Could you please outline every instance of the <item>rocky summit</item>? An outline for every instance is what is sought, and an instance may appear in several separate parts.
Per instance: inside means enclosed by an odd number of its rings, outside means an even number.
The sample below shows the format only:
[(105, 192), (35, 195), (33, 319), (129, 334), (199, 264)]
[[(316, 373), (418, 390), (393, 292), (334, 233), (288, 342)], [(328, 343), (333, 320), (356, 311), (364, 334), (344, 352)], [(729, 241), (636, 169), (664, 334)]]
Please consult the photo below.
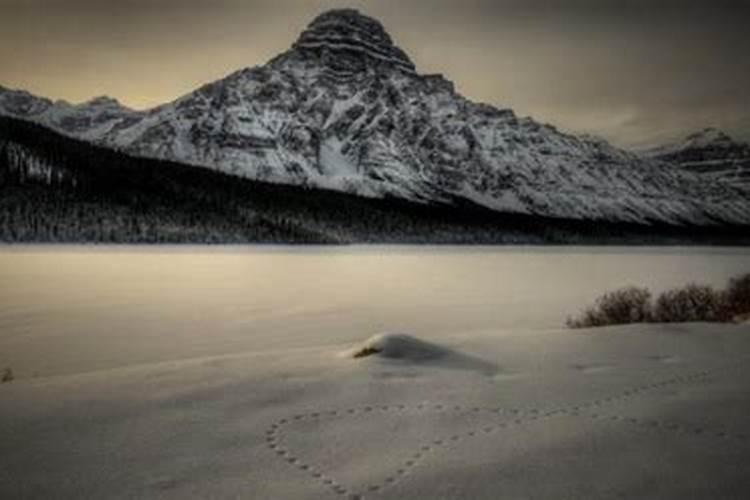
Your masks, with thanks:
[(708, 179), (660, 158), (644, 157), (614, 147), (602, 139), (565, 133), (530, 118), (520, 118), (511, 110), (474, 102), (460, 95), (450, 81), (439, 75), (421, 75), (408, 56), (398, 48), (381, 23), (352, 9), (327, 11), (313, 20), (289, 49), (262, 66), (240, 70), (169, 103), (144, 111), (131, 111), (114, 102), (102, 99), (79, 105), (48, 101), (10, 90), (0, 90), (0, 114), (37, 122), (64, 134), (143, 157), (172, 160), (261, 181), (335, 190), (373, 198), (393, 197), (421, 203), (476, 204), (498, 212), (578, 220), (681, 225), (750, 224), (750, 202), (745, 191), (721, 179)]
[(317, 17), (302, 33), (292, 48), (305, 54), (311, 54), (318, 58), (334, 75), (345, 78), (355, 73), (364, 71), (368, 68), (381, 66), (400, 70), (410, 74), (415, 74), (415, 67), (404, 51), (395, 46), (390, 36), (385, 30), (381, 23), (352, 9), (339, 9), (326, 12)]

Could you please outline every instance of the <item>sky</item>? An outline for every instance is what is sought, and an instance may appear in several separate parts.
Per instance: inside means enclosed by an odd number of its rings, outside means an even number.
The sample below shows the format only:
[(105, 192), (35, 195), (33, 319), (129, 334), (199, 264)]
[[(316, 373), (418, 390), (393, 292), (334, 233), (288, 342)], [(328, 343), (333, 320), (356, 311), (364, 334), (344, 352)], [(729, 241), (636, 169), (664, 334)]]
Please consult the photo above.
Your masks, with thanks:
[(289, 48), (304, 27), (322, 10), (350, 6), (379, 19), (399, 46), (407, 52), (421, 73), (443, 73), (464, 97), (506, 108), (566, 130), (600, 135), (620, 146), (637, 148), (667, 142), (712, 125), (742, 139), (750, 139), (750, 33), (750, 2), (739, 0), (359, 0), (340, 1), (297, 0), (0, 0), (0, 85), (77, 103), (101, 95), (113, 96), (128, 106), (140, 109), (167, 102), (238, 69), (260, 65)]

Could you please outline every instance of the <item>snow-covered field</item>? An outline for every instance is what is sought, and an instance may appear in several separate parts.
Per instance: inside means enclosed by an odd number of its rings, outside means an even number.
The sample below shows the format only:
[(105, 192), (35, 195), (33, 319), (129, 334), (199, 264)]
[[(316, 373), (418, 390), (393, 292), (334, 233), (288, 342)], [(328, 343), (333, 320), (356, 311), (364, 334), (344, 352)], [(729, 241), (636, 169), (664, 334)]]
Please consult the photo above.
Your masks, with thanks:
[[(0, 369), (11, 367), (17, 379), (0, 387), (0, 498), (238, 498), (259, 499), (392, 498), (576, 499), (593, 498), (747, 498), (750, 493), (750, 325), (642, 325), (573, 331), (562, 329), (563, 320), (606, 290), (629, 284), (647, 285), (655, 292), (692, 281), (722, 286), (728, 277), (750, 270), (749, 249), (357, 247), (350, 248), (218, 247), (8, 247), (0, 250)], [(353, 359), (364, 346), (381, 352)], [(375, 337), (379, 331), (411, 335)]]

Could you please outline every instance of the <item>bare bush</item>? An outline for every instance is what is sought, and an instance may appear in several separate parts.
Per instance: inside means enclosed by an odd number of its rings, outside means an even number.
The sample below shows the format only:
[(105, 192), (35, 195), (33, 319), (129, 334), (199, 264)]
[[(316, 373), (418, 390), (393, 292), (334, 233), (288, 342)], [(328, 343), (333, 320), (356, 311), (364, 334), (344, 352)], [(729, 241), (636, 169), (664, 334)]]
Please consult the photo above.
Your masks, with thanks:
[(6, 368), (3, 372), (1, 377), (0, 378), (0, 383), (6, 383), (10, 382), (14, 380), (14, 377), (13, 372), (11, 368)]
[(724, 293), (725, 310), (724, 314), (727, 321), (731, 320), (735, 318), (750, 314), (750, 273), (731, 279)]
[(661, 294), (657, 299), (653, 311), (653, 317), (655, 322), (695, 322), (699, 321), (714, 322), (725, 320), (725, 307), (722, 293), (713, 289), (712, 287), (694, 284), (690, 284), (683, 288), (670, 290)]
[(577, 317), (567, 319), (567, 326), (571, 328), (584, 328), (633, 323), (646, 322), (651, 321), (651, 293), (647, 288), (628, 287), (606, 293), (597, 299), (594, 305), (586, 309)]
[(652, 306), (650, 293), (646, 288), (630, 287), (606, 293), (599, 297), (594, 305), (584, 310), (578, 317), (568, 318), (566, 323), (569, 328), (584, 328), (653, 321), (658, 322), (719, 322), (746, 321), (750, 316), (750, 273), (732, 278), (725, 290), (716, 290), (709, 286), (690, 284), (682, 288), (675, 289), (662, 293)]

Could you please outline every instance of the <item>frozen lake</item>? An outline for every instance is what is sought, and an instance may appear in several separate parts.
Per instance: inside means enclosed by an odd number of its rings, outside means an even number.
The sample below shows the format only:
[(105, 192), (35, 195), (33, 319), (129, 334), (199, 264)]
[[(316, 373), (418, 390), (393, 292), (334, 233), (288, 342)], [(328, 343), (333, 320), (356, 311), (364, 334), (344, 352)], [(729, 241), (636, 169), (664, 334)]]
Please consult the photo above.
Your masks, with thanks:
[[(750, 270), (747, 248), (332, 247), (7, 247), (0, 250), (0, 367), (12, 366), (17, 379), (0, 385), (0, 498), (236, 498), (344, 500), (568, 498), (748, 499), (750, 331), (747, 324), (642, 324), (587, 330), (566, 330), (562, 322), (605, 290), (636, 283), (657, 292), (693, 281), (723, 286), (730, 277)], [(376, 345), (379, 353), (356, 359), (351, 353)], [(390, 335), (366, 339), (379, 331), (404, 332), (414, 337)]]
[(539, 247), (430, 247), (373, 246), (351, 247), (181, 247), (20, 246), (0, 248), (0, 368), (11, 365), (17, 378), (76, 373), (156, 362), (244, 352), (257, 352), (354, 342), (380, 331), (403, 331), (423, 337), (469, 335), (477, 331), (548, 330), (561, 328), (566, 318), (607, 290), (627, 285), (648, 286), (654, 293), (693, 281), (722, 287), (730, 276), (750, 271), (750, 250), (745, 248)]

